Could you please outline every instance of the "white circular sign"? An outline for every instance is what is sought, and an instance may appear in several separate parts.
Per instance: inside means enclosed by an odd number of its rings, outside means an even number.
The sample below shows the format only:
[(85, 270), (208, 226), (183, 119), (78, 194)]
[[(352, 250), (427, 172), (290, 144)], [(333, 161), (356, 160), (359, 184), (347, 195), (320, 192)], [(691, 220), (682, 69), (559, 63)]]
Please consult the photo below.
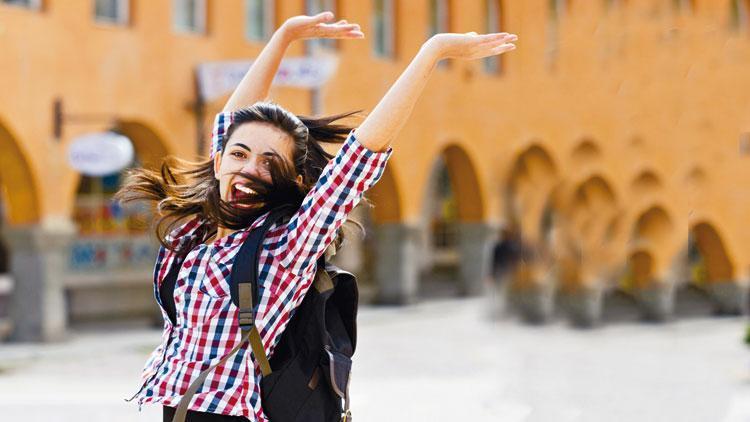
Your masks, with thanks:
[(131, 164), (134, 158), (134, 148), (129, 138), (113, 132), (103, 132), (83, 135), (74, 139), (68, 148), (68, 160), (71, 166), (83, 174), (90, 176), (102, 176), (117, 173)]

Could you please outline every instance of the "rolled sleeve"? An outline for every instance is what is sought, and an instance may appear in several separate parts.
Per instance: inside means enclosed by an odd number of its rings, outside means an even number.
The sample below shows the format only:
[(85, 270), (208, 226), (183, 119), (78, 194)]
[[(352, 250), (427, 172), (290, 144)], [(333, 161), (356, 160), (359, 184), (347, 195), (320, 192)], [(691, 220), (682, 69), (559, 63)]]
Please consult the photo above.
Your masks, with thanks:
[(228, 130), (232, 123), (233, 119), (233, 112), (229, 111), (225, 111), (216, 115), (212, 132), (211, 142), (210, 157), (212, 158), (220, 151)]

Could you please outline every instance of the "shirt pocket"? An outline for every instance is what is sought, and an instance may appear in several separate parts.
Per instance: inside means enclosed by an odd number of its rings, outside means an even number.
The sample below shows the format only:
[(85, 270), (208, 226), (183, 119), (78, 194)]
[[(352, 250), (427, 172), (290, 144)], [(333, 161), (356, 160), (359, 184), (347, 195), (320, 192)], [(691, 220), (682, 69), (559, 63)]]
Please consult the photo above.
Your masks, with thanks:
[(220, 266), (212, 262), (208, 264), (208, 268), (198, 284), (198, 294), (203, 294), (215, 299), (223, 299), (230, 295), (230, 276), (231, 272), (227, 269)]

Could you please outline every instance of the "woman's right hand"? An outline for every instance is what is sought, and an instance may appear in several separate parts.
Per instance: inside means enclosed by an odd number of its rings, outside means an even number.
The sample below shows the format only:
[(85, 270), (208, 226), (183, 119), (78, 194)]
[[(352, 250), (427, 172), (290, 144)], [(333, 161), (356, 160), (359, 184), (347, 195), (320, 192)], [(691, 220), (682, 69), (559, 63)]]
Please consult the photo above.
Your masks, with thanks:
[(300, 15), (287, 19), (280, 28), (285, 38), (290, 42), (297, 40), (317, 38), (340, 39), (360, 39), (365, 37), (358, 24), (351, 24), (344, 20), (333, 22), (335, 15), (331, 12), (323, 12), (313, 16)]
[(464, 34), (454, 33), (440, 33), (433, 36), (426, 42), (423, 48), (433, 54), (436, 60), (447, 59), (465, 59), (467, 60), (478, 59), (501, 54), (516, 48), (513, 43), (519, 38), (514, 34), (506, 33), (478, 34), (474, 32)]

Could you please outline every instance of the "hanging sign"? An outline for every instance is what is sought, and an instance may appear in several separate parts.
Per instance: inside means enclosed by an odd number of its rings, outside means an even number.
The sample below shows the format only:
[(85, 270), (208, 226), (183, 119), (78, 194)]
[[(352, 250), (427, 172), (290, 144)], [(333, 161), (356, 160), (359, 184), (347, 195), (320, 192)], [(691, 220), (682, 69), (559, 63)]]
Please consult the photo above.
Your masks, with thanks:
[(99, 177), (119, 172), (131, 164), (134, 158), (134, 146), (128, 137), (112, 132), (101, 132), (82, 135), (74, 139), (68, 149), (68, 161), (72, 167), (84, 175)]
[[(338, 62), (334, 56), (316, 56), (314, 57), (303, 57), (283, 59), (273, 81), (273, 85), (303, 88), (318, 88), (325, 84), (335, 72)], [(205, 101), (211, 101), (233, 91), (238, 85), (249, 69), (253, 61), (224, 61), (222, 62), (209, 62), (199, 64), (197, 68), (197, 77), (201, 98)]]

